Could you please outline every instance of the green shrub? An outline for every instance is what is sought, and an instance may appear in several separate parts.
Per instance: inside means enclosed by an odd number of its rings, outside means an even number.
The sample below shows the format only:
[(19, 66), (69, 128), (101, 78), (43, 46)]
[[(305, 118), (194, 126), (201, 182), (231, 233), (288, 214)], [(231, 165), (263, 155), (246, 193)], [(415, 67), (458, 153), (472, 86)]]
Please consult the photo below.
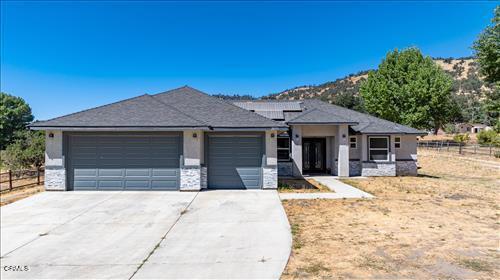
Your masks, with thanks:
[(493, 130), (487, 130), (489, 131), (483, 130), (478, 133), (477, 137), (479, 144), (488, 145), (492, 145), (499, 146), (500, 144), (500, 134)]
[(453, 140), (458, 143), (464, 144), (468, 142), (470, 139), (469, 134), (467, 133), (463, 134), (458, 134), (454, 135)]
[(9, 144), (5, 150), (1, 152), (2, 164), (9, 169), (14, 170), (36, 167), (38, 168), (42, 166), (44, 162), (45, 138), (45, 134), (40, 131), (34, 131), (22, 130), (15, 133), (15, 139), (13, 143)]
[(444, 128), (444, 130), (446, 133), (447, 134), (453, 134), (458, 132), (458, 131), (455, 125), (450, 123), (451, 124), (446, 124)]

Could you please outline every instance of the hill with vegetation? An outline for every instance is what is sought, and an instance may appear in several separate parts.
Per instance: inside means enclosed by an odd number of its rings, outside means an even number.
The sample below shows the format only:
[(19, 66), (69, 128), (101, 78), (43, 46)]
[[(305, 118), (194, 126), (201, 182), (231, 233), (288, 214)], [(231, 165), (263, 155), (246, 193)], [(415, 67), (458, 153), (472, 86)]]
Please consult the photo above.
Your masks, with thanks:
[[(435, 63), (441, 67), (453, 80), (453, 94), (462, 109), (462, 118), (456, 121), (473, 122), (482, 122), (481, 107), (480, 102), (486, 97), (486, 93), (493, 90), (493, 85), (485, 81), (479, 74), (479, 66), (475, 58), (469, 57), (462, 58), (434, 58)], [(368, 73), (372, 70), (366, 70), (329, 82), (317, 85), (308, 85), (300, 86), (262, 97), (262, 99), (294, 100), (311, 99), (319, 99), (334, 104), (360, 111), (364, 111), (361, 99), (359, 93), (360, 85), (367, 79)]]

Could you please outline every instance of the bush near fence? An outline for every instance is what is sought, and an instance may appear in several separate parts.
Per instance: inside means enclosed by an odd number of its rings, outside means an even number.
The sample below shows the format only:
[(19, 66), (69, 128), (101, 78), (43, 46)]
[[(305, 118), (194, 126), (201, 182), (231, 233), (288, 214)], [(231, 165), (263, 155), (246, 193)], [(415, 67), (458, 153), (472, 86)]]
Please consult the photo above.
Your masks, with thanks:
[(43, 184), (44, 180), (44, 169), (35, 169), (33, 170), (10, 170), (7, 172), (0, 173), (0, 191), (4, 192), (5, 191), (10, 191), (21, 188), (34, 185), (39, 185)]
[(499, 157), (500, 153), (500, 147), (496, 145), (490, 144), (483, 145), (479, 144), (462, 144), (458, 142), (452, 141), (448, 141), (432, 140), (424, 141), (420, 140), (418, 143), (418, 147), (423, 148), (439, 151), (456, 152), (458, 154), (473, 154), (482, 155), (486, 156)]

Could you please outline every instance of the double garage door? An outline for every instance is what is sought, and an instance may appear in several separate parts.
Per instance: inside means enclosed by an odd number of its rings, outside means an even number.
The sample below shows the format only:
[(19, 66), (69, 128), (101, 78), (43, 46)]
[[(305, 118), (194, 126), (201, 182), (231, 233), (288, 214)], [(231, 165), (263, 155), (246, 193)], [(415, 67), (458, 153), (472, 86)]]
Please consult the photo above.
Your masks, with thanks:
[(180, 157), (182, 149), (182, 139), (180, 135), (150, 135), (92, 134), (71, 134), (67, 137), (68, 149), (69, 181), (71, 186), (75, 190), (177, 190), (179, 186), (179, 173)]
[[(68, 134), (66, 139), (69, 188), (75, 190), (178, 190), (180, 183), (180, 157), (182, 153), (182, 135), (134, 134)], [(206, 158), (208, 177), (208, 187), (212, 189), (260, 189), (262, 184), (262, 172), (261, 168), (264, 151), (262, 135), (229, 136), (212, 134), (208, 136)]]

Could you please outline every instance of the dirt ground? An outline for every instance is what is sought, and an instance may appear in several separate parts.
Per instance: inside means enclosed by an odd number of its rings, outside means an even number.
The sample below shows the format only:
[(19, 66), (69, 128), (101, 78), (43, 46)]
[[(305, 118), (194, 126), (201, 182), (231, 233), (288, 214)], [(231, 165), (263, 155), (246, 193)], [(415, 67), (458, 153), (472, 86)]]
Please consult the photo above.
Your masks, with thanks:
[(420, 177), (389, 177), (348, 180), (347, 182), (378, 197), (371, 200), (290, 200), (283, 203), (291, 224), (294, 241), (291, 257), (282, 278), (287, 279), (315, 278), (320, 279), (500, 279), (500, 169), (476, 161), (456, 160), (426, 151), (419, 151)]
[[(427, 135), (419, 137), (418, 136), (419, 139), (427, 141), (432, 140), (440, 140), (444, 141), (449, 140), (453, 140), (453, 134), (446, 134), (442, 135)], [(477, 134), (473, 134), (469, 133), (469, 137), (470, 139), (468, 143), (470, 144), (474, 144), (477, 143)]]
[(301, 193), (318, 192), (334, 192), (326, 186), (320, 183), (313, 179), (279, 179), (278, 184), (278, 191), (286, 193), (287, 192), (297, 192)]

